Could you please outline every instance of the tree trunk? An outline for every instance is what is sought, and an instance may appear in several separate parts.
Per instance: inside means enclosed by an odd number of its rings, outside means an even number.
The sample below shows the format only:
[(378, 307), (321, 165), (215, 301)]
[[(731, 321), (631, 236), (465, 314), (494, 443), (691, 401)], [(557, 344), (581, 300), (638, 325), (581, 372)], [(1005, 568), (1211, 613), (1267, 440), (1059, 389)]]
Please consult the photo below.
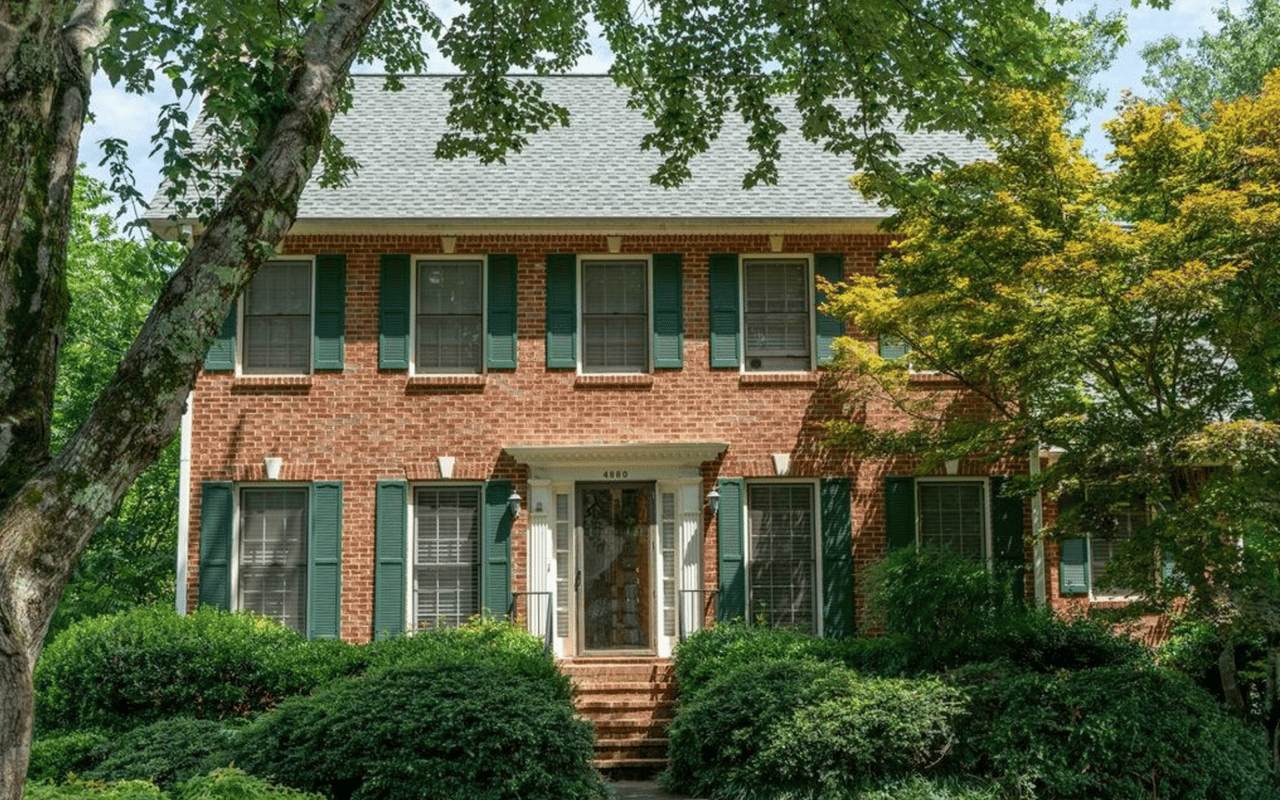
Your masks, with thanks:
[[(11, 297), (6, 309), (29, 308), (42, 341), (24, 345), (31, 332), (0, 325), (0, 384), (0, 420), (19, 403), (21, 390), (38, 400), (37, 412), (0, 426), (0, 471), (15, 487), (0, 494), (0, 740), (0, 800), (21, 800), (32, 725), (31, 673), (58, 598), (91, 533), (110, 512), (133, 481), (176, 433), (188, 394), (206, 352), (230, 306), (265, 258), (263, 244), (278, 245), (296, 218), (298, 198), (315, 165), (337, 105), (337, 95), (362, 39), (385, 0), (333, 0), (307, 32), (304, 49), (282, 68), (290, 103), (262, 125), (252, 170), (238, 178), (185, 261), (166, 286), (139, 335), (86, 420), (54, 459), (48, 458), (48, 418), (54, 372), (50, 365), (20, 386), (11, 379), (13, 352), (57, 354), (57, 334), (65, 318), (66, 298), (62, 269), (70, 195), (70, 176), (65, 180), (63, 213), (41, 215), (30, 241), (47, 243), (3, 254), (0, 292)], [(75, 118), (75, 128), (57, 139), (55, 151), (42, 156), (48, 164), (75, 165), (87, 83), (80, 88), (80, 113), (63, 108), (55, 119)], [(0, 217), (0, 231), (30, 229), (30, 204), (13, 211), (22, 218)], [(85, 1), (80, 10), (99, 11), (97, 35), (101, 36), (104, 11), (115, 0)], [(84, 31), (60, 18), (47, 23), (68, 38)], [(38, 171), (27, 187), (44, 190), (44, 175)], [(57, 10), (48, 2), (35, 8), (46, 14)], [(0, 40), (0, 60), (5, 56), (6, 40)]]
[(1236, 716), (1243, 716), (1246, 710), (1246, 706), (1244, 698), (1238, 683), (1238, 672), (1235, 654), (1234, 642), (1229, 639), (1223, 643), (1217, 662), (1225, 703), (1229, 711)]

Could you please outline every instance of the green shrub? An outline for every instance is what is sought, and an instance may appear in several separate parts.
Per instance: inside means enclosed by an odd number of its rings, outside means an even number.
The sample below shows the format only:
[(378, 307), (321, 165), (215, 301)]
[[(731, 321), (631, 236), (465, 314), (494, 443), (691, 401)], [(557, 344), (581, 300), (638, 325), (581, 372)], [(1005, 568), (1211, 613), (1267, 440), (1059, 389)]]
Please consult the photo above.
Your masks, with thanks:
[(1154, 668), (1110, 667), (1075, 672), (994, 674), (971, 684), (972, 705), (963, 731), (966, 767), (973, 774), (985, 774), (999, 782), (1009, 796), (1047, 800), (1138, 800), (1142, 798), (1195, 798), (1199, 800), (1235, 800), (1274, 796), (1265, 744), (1259, 731), (1248, 730), (1216, 706), (1211, 697), (1180, 674)]
[(1028, 609), (1024, 612), (1004, 616), (989, 630), (955, 646), (948, 661), (953, 665), (1006, 660), (1019, 667), (1042, 672), (1088, 669), (1111, 666), (1143, 667), (1152, 664), (1152, 651), (1141, 642), (1101, 621), (1082, 617), (1065, 618), (1047, 610)]
[(103, 758), (100, 749), (110, 739), (104, 732), (93, 730), (84, 730), (37, 738), (32, 740), (27, 777), (29, 782), (61, 781), (71, 774), (81, 775), (96, 765)]
[(859, 800), (1003, 800), (999, 788), (992, 784), (978, 782), (951, 777), (937, 778), (927, 778), (919, 776), (914, 776), (904, 780), (887, 783), (859, 794)]
[(442, 800), (498, 800), (506, 798), (562, 800), (601, 797), (602, 785), (592, 765), (593, 738), (589, 724), (576, 718), (563, 678), (547, 679), (543, 665), (517, 666), (515, 657), (490, 660), (470, 655), (434, 663), (418, 660), (329, 684), (311, 696), (289, 699), (274, 712), (258, 719), (241, 733), (236, 762), (251, 773), (302, 790), (319, 792), (334, 800), (419, 800), (426, 797)]
[(839, 663), (862, 672), (880, 675), (901, 674), (906, 667), (905, 652), (899, 640), (888, 637), (835, 640), (818, 638), (792, 630), (747, 624), (739, 620), (720, 624), (695, 633), (677, 647), (675, 655), (675, 672), (681, 698), (686, 700), (701, 691), (718, 676), (744, 665), (772, 660), (785, 660)]
[(187, 779), (230, 764), (233, 759), (233, 745), (236, 731), (219, 722), (184, 718), (174, 718), (153, 723), (122, 734), (100, 749), (101, 762), (85, 773), (85, 777), (102, 780), (147, 780), (166, 790)]
[(23, 794), (24, 800), (170, 800), (167, 796), (153, 784), (143, 781), (127, 781), (109, 784), (93, 781), (72, 780), (64, 784), (39, 784), (28, 781)]
[(932, 770), (953, 749), (955, 720), (961, 712), (961, 695), (935, 679), (868, 678), (842, 666), (829, 663), (790, 660), (748, 664), (724, 673), (682, 705), (670, 729), (670, 766), (664, 779), (672, 788), (692, 795), (716, 798), (853, 798), (862, 788)]
[(124, 730), (170, 717), (183, 716), (212, 719), (249, 715), (272, 707), (283, 697), (311, 690), (317, 677), (299, 668), (307, 643), (301, 636), (271, 620), (248, 614), (222, 612), (204, 606), (188, 616), (178, 616), (173, 610), (150, 607), (115, 615), (85, 620), (68, 628), (45, 648), (35, 670), (37, 726), (42, 731), (94, 728)]
[(324, 800), (320, 796), (270, 784), (263, 780), (232, 767), (212, 771), (207, 774), (190, 778), (172, 792), (172, 800)]

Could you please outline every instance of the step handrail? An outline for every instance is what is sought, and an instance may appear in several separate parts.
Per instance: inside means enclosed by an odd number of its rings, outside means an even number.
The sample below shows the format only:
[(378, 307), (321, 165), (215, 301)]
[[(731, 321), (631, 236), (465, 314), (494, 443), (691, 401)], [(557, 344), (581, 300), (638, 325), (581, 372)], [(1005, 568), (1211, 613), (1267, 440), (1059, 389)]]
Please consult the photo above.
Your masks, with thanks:
[(539, 596), (545, 598), (546, 620), (544, 639), (544, 657), (550, 657), (552, 650), (552, 641), (555, 634), (555, 627), (551, 591), (531, 591), (517, 592), (513, 591), (508, 616), (511, 621), (516, 621), (517, 599), (522, 596), (528, 597)]

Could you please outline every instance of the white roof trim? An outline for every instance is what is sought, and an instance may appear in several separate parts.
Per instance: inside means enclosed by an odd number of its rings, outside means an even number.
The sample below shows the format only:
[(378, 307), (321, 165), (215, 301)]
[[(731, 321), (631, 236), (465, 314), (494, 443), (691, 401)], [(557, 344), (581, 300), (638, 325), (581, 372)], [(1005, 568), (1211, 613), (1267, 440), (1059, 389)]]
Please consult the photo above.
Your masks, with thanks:
[(620, 464), (699, 468), (705, 462), (717, 460), (728, 447), (728, 443), (718, 442), (671, 443), (647, 443), (632, 443), (542, 446), (538, 445), (519, 445), (503, 447), (504, 451), (518, 462), (532, 467), (546, 469), (585, 467), (606, 467)]

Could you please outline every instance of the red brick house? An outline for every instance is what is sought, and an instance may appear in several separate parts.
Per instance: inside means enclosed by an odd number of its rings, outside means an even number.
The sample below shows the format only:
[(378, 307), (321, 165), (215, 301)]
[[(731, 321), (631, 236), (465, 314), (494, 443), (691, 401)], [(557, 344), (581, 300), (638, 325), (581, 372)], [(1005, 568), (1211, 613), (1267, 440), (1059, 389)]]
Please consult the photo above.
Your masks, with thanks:
[[(680, 637), (720, 617), (750, 616), (832, 637), (857, 634), (861, 569), (893, 547), (939, 542), (975, 556), (1028, 566), (1027, 593), (1057, 599), (1056, 573), (1028, 543), (1032, 505), (998, 496), (1001, 478), (985, 464), (962, 462), (942, 475), (916, 476), (914, 462), (868, 462), (823, 446), (823, 423), (845, 412), (823, 363), (843, 325), (819, 313), (815, 278), (871, 273), (891, 239), (876, 227), (886, 215), (848, 188), (849, 163), (793, 135), (784, 145), (777, 186), (740, 188), (749, 157), (740, 130), (726, 130), (684, 187), (667, 191), (648, 182), (658, 158), (636, 147), (647, 126), (607, 77), (546, 78), (547, 95), (571, 109), (572, 126), (538, 135), (503, 166), (432, 158), (447, 106), (441, 78), (410, 79), (404, 93), (379, 92), (380, 79), (356, 78), (355, 106), (334, 128), (362, 167), (344, 189), (307, 189), (294, 230), (240, 299), (194, 388), (183, 430), (178, 609), (203, 603), (262, 612), (313, 636), (359, 641), (511, 610), (568, 662), (632, 664), (653, 680)], [(909, 148), (942, 150), (961, 161), (983, 152), (961, 136), (905, 136)], [(957, 387), (920, 375), (921, 388), (957, 392)], [(152, 228), (172, 236), (182, 223), (155, 219)]]

